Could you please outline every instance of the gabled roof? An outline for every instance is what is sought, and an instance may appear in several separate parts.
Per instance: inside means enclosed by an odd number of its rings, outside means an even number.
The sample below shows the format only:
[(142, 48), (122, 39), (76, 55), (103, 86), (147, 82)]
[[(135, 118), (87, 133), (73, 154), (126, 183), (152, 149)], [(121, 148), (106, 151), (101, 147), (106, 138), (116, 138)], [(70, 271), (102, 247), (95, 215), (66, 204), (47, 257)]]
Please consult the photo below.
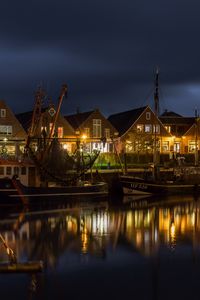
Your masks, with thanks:
[(179, 125), (190, 126), (195, 122), (195, 118), (193, 117), (184, 117), (174, 112), (166, 110), (163, 114), (161, 114), (159, 118), (162, 123), (166, 125), (168, 124), (171, 125)]
[(85, 122), (94, 111), (95, 110), (91, 111), (90, 111), (82, 113), (77, 113), (72, 115), (64, 116), (64, 117), (70, 124), (74, 129), (78, 129), (83, 123), (84, 122)]
[(135, 122), (146, 109), (149, 106), (144, 106), (146, 107), (143, 107), (127, 111), (115, 114), (112, 115), (108, 117), (108, 119), (112, 125), (116, 128), (120, 135), (123, 135)]
[(172, 111), (168, 111), (166, 110), (159, 116), (162, 117), (173, 117), (171, 118), (176, 117), (184, 117)]
[(164, 117), (160, 116), (159, 118), (161, 122), (165, 125), (179, 125), (190, 126), (195, 123), (195, 118), (193, 117)]
[[(28, 130), (31, 124), (32, 119), (33, 111), (27, 111), (29, 112), (20, 113), (15, 115), (15, 116), (21, 124), (25, 131), (28, 132)], [(42, 113), (46, 111), (46, 108), (42, 108)]]

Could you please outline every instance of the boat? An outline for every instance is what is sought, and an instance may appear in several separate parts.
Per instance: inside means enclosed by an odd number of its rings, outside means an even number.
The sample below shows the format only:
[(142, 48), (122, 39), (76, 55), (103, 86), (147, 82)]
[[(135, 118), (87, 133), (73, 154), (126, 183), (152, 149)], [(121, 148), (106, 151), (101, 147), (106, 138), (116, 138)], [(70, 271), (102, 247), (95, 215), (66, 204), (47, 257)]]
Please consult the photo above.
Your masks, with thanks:
[(26, 186), (22, 184), (18, 178), (14, 176), (12, 179), (8, 177), (0, 178), (0, 204), (3, 203), (13, 204), (16, 203), (29, 204), (33, 203), (42, 202), (43, 200), (47, 201), (55, 201), (63, 199), (67, 200), (73, 197), (83, 198), (87, 198), (92, 196), (97, 197), (102, 197), (108, 195), (108, 187), (107, 183), (103, 182), (92, 183), (88, 182), (82, 182), (78, 185), (71, 185), (61, 186), (63, 185), (57, 186), (59, 185), (44, 187), (36, 187)]
[[(107, 183), (103, 182), (98, 179), (93, 177), (90, 171), (95, 161), (99, 154), (99, 151), (95, 150), (91, 153), (84, 153), (80, 147), (80, 142), (77, 141), (77, 147), (73, 155), (69, 155), (66, 150), (64, 150), (54, 132), (58, 117), (62, 100), (67, 90), (66, 84), (64, 85), (61, 92), (58, 105), (53, 118), (51, 130), (48, 135), (42, 131), (38, 136), (38, 127), (42, 119), (42, 111), (41, 106), (43, 94), (40, 90), (36, 95), (36, 100), (32, 118), (31, 125), (28, 132), (28, 136), (25, 147), (25, 154), (21, 163), (25, 169), (28, 165), (34, 166), (36, 170), (34, 174), (38, 178), (31, 181), (37, 184), (31, 184), (30, 175), (26, 171), (26, 176), (27, 180), (21, 176), (22, 174), (19, 170), (14, 174), (10, 173), (7, 177), (7, 172), (3, 173), (6, 175), (0, 177), (0, 190), (1, 200), (0, 202), (6, 199), (16, 199), (18, 202), (20, 197), (22, 201), (25, 204), (33, 202), (36, 198), (41, 201), (41, 199), (53, 200), (58, 199), (65, 198), (66, 200), (70, 197), (93, 196), (104, 196), (108, 194), (108, 187)], [(11, 169), (16, 170), (16, 168)]]
[[(182, 180), (178, 178), (173, 180), (163, 180), (146, 179), (134, 176), (128, 175), (122, 175), (120, 178), (120, 182), (123, 190), (123, 194), (126, 195), (163, 195), (188, 194), (199, 193), (200, 191), (200, 181), (199, 179), (200, 175), (198, 174), (196, 178), (198, 179), (194, 181), (195, 182), (188, 180)], [(195, 169), (192, 170), (195, 171)]]
[[(120, 176), (120, 182), (124, 195), (161, 195), (192, 194), (200, 192), (200, 167), (198, 167), (198, 153), (196, 145), (195, 158), (195, 166), (185, 166), (183, 161), (179, 159), (179, 165), (173, 168), (172, 174), (166, 177), (162, 175), (158, 161), (158, 153), (156, 141), (156, 131), (154, 135), (153, 161), (150, 167), (150, 172), (145, 172), (144, 170), (143, 176), (139, 177), (128, 174), (124, 174)], [(155, 115), (158, 116), (158, 104), (159, 100), (158, 89), (158, 70), (156, 71), (155, 84), (154, 100), (155, 104)]]

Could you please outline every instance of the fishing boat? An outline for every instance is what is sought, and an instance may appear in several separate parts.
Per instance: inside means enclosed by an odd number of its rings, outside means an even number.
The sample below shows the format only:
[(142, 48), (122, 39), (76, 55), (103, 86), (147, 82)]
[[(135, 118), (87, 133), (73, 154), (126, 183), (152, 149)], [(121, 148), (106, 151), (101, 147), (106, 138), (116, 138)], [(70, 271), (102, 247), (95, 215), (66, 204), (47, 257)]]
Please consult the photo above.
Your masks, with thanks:
[(153, 178), (146, 179), (134, 176), (128, 175), (123, 175), (120, 177), (120, 181), (123, 190), (123, 194), (128, 195), (160, 195), (191, 194), (200, 192), (200, 170), (195, 168), (191, 167), (190, 172), (181, 178), (180, 176), (174, 177), (174, 180), (162, 180), (162, 177), (156, 180)]
[(2, 202), (15, 203), (20, 203), (28, 204), (34, 202), (46, 200), (51, 200), (55, 201), (62, 198), (66, 200), (72, 197), (82, 197), (96, 196), (94, 197), (102, 196), (106, 196), (108, 193), (108, 185), (104, 182), (91, 183), (89, 182), (82, 182), (78, 185), (57, 186), (59, 185), (44, 187), (32, 187), (23, 185), (17, 177), (11, 178), (5, 177), (0, 179), (0, 205)]
[[(198, 166), (198, 148), (196, 144), (195, 151), (195, 166), (185, 166), (181, 159), (178, 166), (174, 167), (172, 172), (171, 172), (170, 176), (165, 176), (160, 172), (160, 168), (158, 160), (158, 148), (156, 138), (156, 129), (154, 135), (153, 156), (153, 161), (149, 169), (148, 173), (144, 171), (143, 176), (139, 177), (127, 174), (123, 174), (120, 178), (120, 182), (124, 195), (151, 195), (186, 194), (200, 193), (200, 169)], [(159, 101), (158, 86), (158, 77), (159, 73), (157, 69), (155, 79), (155, 90), (154, 94), (155, 112), (155, 116), (158, 117), (158, 105)]]
[[(37, 184), (31, 184), (30, 175), (27, 171), (26, 174), (29, 180), (22, 179), (21, 173), (19, 171), (11, 176), (11, 172), (8, 176), (0, 176), (0, 191), (1, 199), (9, 198), (16, 199), (22, 198), (24, 202), (29, 203), (35, 201), (35, 199), (60, 199), (61, 197), (66, 199), (72, 196), (85, 196), (104, 196), (108, 194), (108, 187), (107, 183), (100, 181), (99, 183), (99, 178), (94, 178), (92, 175), (91, 169), (95, 161), (99, 154), (99, 151), (95, 150), (91, 153), (83, 153), (78, 140), (75, 152), (70, 155), (62, 146), (55, 132), (56, 127), (62, 101), (67, 91), (67, 86), (63, 85), (60, 96), (59, 97), (57, 109), (55, 109), (52, 117), (50, 117), (51, 123), (50, 131), (44, 132), (45, 128), (41, 131), (41, 123), (44, 118), (41, 106), (43, 102), (44, 93), (40, 88), (36, 94), (35, 104), (32, 116), (31, 124), (28, 131), (28, 136), (25, 147), (25, 154), (22, 160), (23, 167), (28, 165), (26, 164), (32, 164), (35, 168), (34, 176), (38, 178), (31, 181)], [(49, 109), (47, 111), (49, 115)]]

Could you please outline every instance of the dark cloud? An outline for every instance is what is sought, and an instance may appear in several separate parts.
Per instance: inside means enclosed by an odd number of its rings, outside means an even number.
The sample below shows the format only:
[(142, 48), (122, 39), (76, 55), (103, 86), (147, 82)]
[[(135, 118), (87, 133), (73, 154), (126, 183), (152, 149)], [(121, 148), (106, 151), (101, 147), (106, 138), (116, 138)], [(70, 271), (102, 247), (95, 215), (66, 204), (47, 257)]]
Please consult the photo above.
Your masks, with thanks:
[(56, 101), (62, 84), (66, 82), (69, 87), (68, 99), (63, 102), (63, 113), (73, 113), (78, 106), (82, 111), (98, 107), (107, 115), (149, 103), (153, 108), (153, 91), (154, 71), (157, 64), (160, 69), (160, 103), (161, 110), (166, 109), (174, 110), (185, 115), (193, 115), (195, 107), (200, 109), (200, 68), (199, 63), (200, 43), (199, 39), (200, 29), (200, 21), (199, 17), (200, 3), (195, 0), (170, 0), (166, 1), (128, 0), (84, 0), (56, 0), (13, 1), (9, 0), (1, 3), (0, 34), (0, 97), (5, 99), (12, 109), (17, 112), (31, 109), (34, 102), (33, 95), (37, 86), (42, 83), (52, 98)]

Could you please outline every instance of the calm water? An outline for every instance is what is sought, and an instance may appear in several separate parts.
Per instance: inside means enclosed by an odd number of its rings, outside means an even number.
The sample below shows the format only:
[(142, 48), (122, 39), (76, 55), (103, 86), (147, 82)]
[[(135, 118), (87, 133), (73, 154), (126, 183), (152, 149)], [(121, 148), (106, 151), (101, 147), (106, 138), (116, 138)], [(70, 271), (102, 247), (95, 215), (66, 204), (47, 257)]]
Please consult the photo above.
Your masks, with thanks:
[[(43, 272), (34, 276), (30, 274), (0, 274), (0, 290), (2, 299), (54, 299), (170, 299), (199, 299), (200, 267), (200, 199), (187, 196), (181, 197), (138, 199), (129, 197), (99, 202), (87, 202), (62, 204), (39, 208), (33, 207), (28, 210), (8, 208), (10, 209), (1, 208), (0, 231), (8, 244), (15, 252), (19, 262), (42, 260), (45, 266)], [(0, 248), (0, 262), (7, 261), (6, 251), (1, 243)]]

